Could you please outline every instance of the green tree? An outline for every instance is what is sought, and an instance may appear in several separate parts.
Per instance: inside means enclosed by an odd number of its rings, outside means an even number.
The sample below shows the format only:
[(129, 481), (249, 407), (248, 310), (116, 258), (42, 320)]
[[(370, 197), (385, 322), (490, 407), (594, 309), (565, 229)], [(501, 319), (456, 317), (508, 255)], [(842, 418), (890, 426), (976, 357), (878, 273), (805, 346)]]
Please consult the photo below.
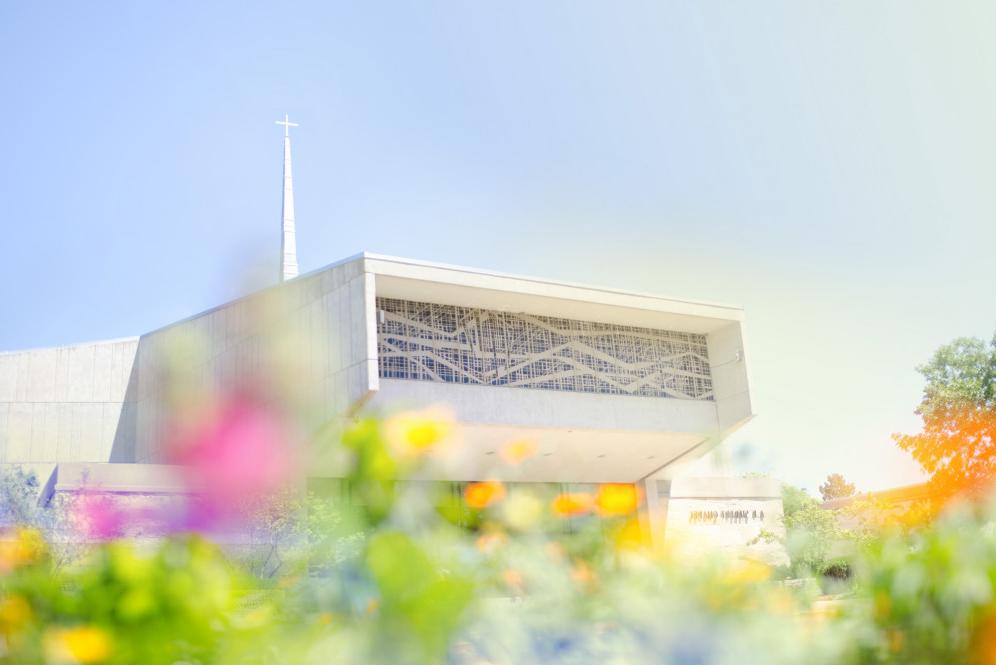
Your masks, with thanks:
[(917, 368), (926, 381), (921, 402), (915, 413), (922, 417), (922, 433), (911, 435), (897, 434), (893, 437), (902, 449), (911, 453), (914, 458), (931, 477), (931, 481), (942, 495), (974, 490), (988, 485), (996, 472), (996, 357), (996, 333), (988, 344), (980, 338), (960, 338), (939, 348), (928, 363)]
[(819, 502), (800, 489), (787, 485), (783, 485), (783, 500), (784, 522), (786, 533), (785, 545), (792, 563), (793, 572), (796, 576), (821, 575), (840, 562), (839, 555), (842, 541), (846, 535), (838, 524), (836, 511), (821, 508)]
[(856, 490), (855, 485), (847, 482), (841, 474), (834, 473), (828, 475), (826, 481), (819, 488), (823, 501), (829, 501), (835, 499), (849, 497), (854, 495)]

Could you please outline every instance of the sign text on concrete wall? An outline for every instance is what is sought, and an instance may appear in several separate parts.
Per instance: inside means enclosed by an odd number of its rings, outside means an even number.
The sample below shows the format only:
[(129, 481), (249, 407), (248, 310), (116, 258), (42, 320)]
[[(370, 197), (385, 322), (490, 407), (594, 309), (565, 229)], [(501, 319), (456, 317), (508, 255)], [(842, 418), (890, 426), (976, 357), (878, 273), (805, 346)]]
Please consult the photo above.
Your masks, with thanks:
[(753, 510), (739, 509), (737, 510), (705, 511), (691, 511), (689, 514), (689, 524), (746, 524), (753, 521), (764, 521), (764, 510)]

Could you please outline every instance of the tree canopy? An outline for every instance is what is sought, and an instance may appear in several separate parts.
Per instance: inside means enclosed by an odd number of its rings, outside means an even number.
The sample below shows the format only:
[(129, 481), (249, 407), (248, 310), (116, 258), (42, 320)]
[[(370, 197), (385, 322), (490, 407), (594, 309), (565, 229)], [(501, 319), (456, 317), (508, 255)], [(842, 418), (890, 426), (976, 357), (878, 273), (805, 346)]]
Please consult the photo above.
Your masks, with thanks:
[(828, 475), (826, 481), (820, 485), (819, 490), (824, 501), (829, 501), (835, 499), (849, 497), (854, 495), (856, 490), (855, 485), (847, 482), (841, 474), (834, 473)]
[(923, 421), (922, 433), (912, 435), (898, 434), (893, 436), (901, 448), (909, 452), (931, 478), (936, 490), (945, 495), (985, 488), (996, 476), (996, 361), (996, 333), (990, 342), (977, 338), (960, 338), (939, 348), (928, 363), (917, 368), (926, 381), (921, 402), (916, 411)]

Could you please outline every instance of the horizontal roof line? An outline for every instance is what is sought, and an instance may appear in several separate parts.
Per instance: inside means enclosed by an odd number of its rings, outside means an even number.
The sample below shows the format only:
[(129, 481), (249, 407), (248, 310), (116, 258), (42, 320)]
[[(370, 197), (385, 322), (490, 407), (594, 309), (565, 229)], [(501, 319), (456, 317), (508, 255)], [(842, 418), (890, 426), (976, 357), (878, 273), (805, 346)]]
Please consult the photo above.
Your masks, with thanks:
[(0, 356), (46, 350), (61, 349), (80, 346), (90, 346), (100, 344), (109, 344), (138, 341), (141, 336), (129, 336), (100, 340), (94, 340), (47, 346), (33, 347), (0, 351)]
[[(638, 292), (568, 281), (543, 278), (456, 265), (425, 261), (372, 253), (364, 252), (355, 258), (361, 258), (386, 261), (406, 265), (434, 268), (452, 271), (509, 279), (581, 289), (618, 295), (632, 296), (687, 304), (700, 305), (742, 311), (744, 307), (714, 302), (687, 299), (644, 292)], [(332, 267), (337, 264), (332, 264), (325, 267)]]

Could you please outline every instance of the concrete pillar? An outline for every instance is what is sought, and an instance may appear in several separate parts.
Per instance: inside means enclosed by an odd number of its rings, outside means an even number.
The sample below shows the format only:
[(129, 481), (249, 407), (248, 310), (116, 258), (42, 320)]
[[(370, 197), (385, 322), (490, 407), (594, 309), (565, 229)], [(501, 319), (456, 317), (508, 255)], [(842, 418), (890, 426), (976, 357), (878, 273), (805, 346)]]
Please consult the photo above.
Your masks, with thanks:
[(646, 538), (654, 548), (660, 547), (664, 541), (669, 494), (670, 481), (653, 478), (646, 478), (636, 483), (643, 493), (643, 504), (640, 514), (641, 527)]

